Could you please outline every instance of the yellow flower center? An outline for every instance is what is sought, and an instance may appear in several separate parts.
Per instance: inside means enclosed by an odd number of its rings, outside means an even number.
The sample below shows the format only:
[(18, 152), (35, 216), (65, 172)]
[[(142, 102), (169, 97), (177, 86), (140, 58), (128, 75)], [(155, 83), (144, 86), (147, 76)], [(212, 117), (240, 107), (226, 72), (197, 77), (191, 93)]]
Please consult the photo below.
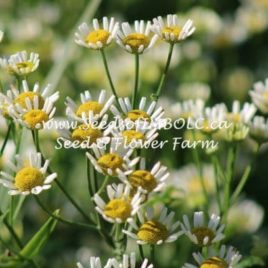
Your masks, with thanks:
[(16, 64), (16, 67), (19, 69), (29, 68), (31, 71), (33, 69), (34, 65), (33, 63), (29, 61), (24, 61), (26, 62), (20, 62)]
[(103, 108), (103, 105), (101, 103), (94, 101), (89, 101), (84, 103), (79, 106), (76, 112), (76, 115), (81, 117), (83, 113), (87, 113), (86, 114), (90, 112), (91, 111), (95, 114), (99, 114)]
[(15, 187), (21, 191), (29, 191), (34, 188), (34, 187), (43, 185), (44, 177), (42, 173), (37, 169), (32, 167), (26, 167), (17, 172), (17, 173), (15, 177)]
[(40, 94), (33, 92), (24, 92), (20, 94), (19, 94), (14, 101), (15, 104), (19, 104), (22, 108), (26, 108), (26, 99), (28, 98), (33, 106), (34, 98), (36, 95), (38, 98), (38, 102), (39, 108), (42, 108), (44, 104), (44, 100), (42, 96), (40, 96)]
[(113, 153), (107, 153), (109, 154), (105, 154), (98, 159), (98, 163), (104, 171), (105, 172), (109, 169), (111, 169), (113, 172), (114, 175), (117, 168), (121, 169), (123, 164), (123, 159), (120, 155)]
[(166, 39), (165, 36), (166, 32), (168, 34), (174, 34), (175, 38), (175, 39), (179, 39), (178, 38), (181, 32), (181, 28), (180, 28), (176, 26), (172, 26), (168, 27), (168, 26), (162, 29), (162, 38), (165, 39)]
[(193, 113), (191, 112), (182, 112), (180, 115), (181, 118), (186, 119), (193, 117)]
[(139, 47), (143, 45), (145, 49), (146, 48), (147, 48), (150, 42), (149, 38), (146, 35), (138, 33), (133, 33), (126, 36), (123, 41), (124, 45), (129, 45), (131, 48), (133, 52), (138, 52)]
[(102, 44), (106, 44), (107, 41), (110, 35), (111, 34), (107, 31), (103, 29), (98, 29), (100, 30), (96, 30), (89, 33), (85, 39), (85, 40), (87, 43), (91, 43), (96, 44), (97, 42), (101, 42)]
[(139, 239), (146, 242), (150, 244), (155, 244), (160, 240), (165, 240), (168, 236), (168, 231), (166, 227), (161, 223), (157, 221), (152, 220), (145, 222), (139, 229), (137, 235)]
[(143, 133), (133, 130), (125, 130), (127, 131), (123, 131), (122, 134), (124, 138), (125, 139), (127, 144), (131, 143), (132, 140), (137, 140), (135, 141), (139, 140), (144, 141), (145, 139), (145, 137)]
[(268, 91), (265, 91), (263, 94), (264, 97), (267, 101), (268, 99)]
[(241, 122), (241, 115), (238, 113), (228, 113), (227, 115), (227, 119), (235, 123), (237, 123)]
[(140, 119), (148, 121), (150, 121), (150, 116), (144, 111), (136, 109), (132, 110), (130, 110), (127, 114), (127, 118), (131, 120), (132, 121), (136, 121)]
[(199, 245), (203, 245), (204, 238), (207, 237), (208, 237), (208, 241), (206, 245), (210, 245), (212, 240), (215, 238), (215, 233), (210, 229), (206, 227), (197, 227), (192, 229), (192, 233), (196, 236)]
[(149, 192), (150, 192), (157, 186), (157, 182), (153, 175), (148, 171), (144, 170), (137, 170), (133, 172), (128, 176), (128, 179), (131, 185), (135, 188), (141, 187)]
[[(43, 111), (39, 109), (35, 109), (28, 112), (23, 115), (23, 120), (28, 124), (30, 128), (34, 129), (37, 125), (37, 124), (41, 124), (45, 122), (47, 122), (49, 118), (48, 114), (47, 114)], [(40, 125), (40, 126), (41, 127), (43, 125)]]
[(132, 207), (131, 206), (130, 202), (126, 200), (117, 198), (119, 199), (114, 199), (108, 202), (104, 209), (104, 213), (106, 216), (114, 219), (119, 218), (123, 221), (124, 221), (131, 216)]
[(96, 142), (96, 140), (102, 136), (102, 132), (98, 129), (97, 128), (93, 128), (90, 126), (85, 124), (81, 124), (83, 125), (80, 125), (73, 131), (71, 136), (73, 140), (77, 140), (81, 141), (81, 142), (89, 139), (90, 143), (91, 144)]
[(209, 120), (205, 119), (203, 122), (203, 124), (201, 130), (203, 132), (207, 134), (210, 134), (218, 130), (217, 128), (212, 128), (211, 123)]
[(228, 268), (228, 263), (227, 265), (226, 261), (218, 257), (212, 257), (210, 258), (205, 260), (200, 266), (200, 268)]

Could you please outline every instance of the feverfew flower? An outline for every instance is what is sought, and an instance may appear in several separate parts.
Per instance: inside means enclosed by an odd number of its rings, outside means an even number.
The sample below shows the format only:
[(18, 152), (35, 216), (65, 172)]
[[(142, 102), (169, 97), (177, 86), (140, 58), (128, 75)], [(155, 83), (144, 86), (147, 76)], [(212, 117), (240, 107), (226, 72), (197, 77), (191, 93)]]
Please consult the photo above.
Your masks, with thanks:
[(171, 43), (176, 43), (181, 41), (185, 39), (194, 33), (195, 29), (193, 25), (193, 21), (191, 20), (187, 20), (184, 24), (180, 22), (178, 16), (174, 14), (174, 15), (169, 14), (167, 17), (166, 24), (164, 21), (162, 17), (160, 16), (156, 18), (153, 19), (154, 24), (152, 28), (155, 33), (161, 38), (165, 41)]
[(162, 165), (159, 161), (153, 166), (151, 170), (146, 169), (145, 164), (145, 160), (144, 158), (140, 160), (140, 165), (139, 169), (133, 170), (131, 173), (127, 174), (124, 173), (119, 171), (118, 175), (120, 180), (125, 183), (130, 185), (133, 190), (137, 191), (138, 188), (142, 189), (140, 190), (146, 194), (147, 194), (151, 192), (157, 192), (161, 190), (165, 185), (167, 179), (169, 175), (169, 172), (167, 172), (167, 167)]
[(96, 170), (101, 173), (107, 175), (114, 176), (118, 176), (119, 172), (122, 173), (129, 173), (139, 160), (139, 156), (130, 161), (130, 157), (133, 153), (133, 150), (124, 147), (118, 144), (117, 140), (112, 138), (108, 146), (106, 143), (105, 149), (101, 148), (102, 147), (95, 144), (93, 144), (92, 147), (93, 152), (87, 152), (87, 156)]
[(54, 104), (48, 97), (45, 101), (43, 105), (38, 96), (34, 96), (33, 100), (33, 104), (29, 98), (25, 98), (26, 106), (27, 107), (22, 107), (21, 105), (17, 103), (16, 105), (12, 106), (9, 107), (9, 113), (13, 118), (16, 121), (23, 126), (24, 126), (30, 129), (41, 129), (44, 125), (46, 123), (53, 118), (54, 115), (56, 111), (56, 107), (54, 107)]
[(268, 120), (261, 116), (255, 116), (249, 124), (249, 132), (251, 137), (257, 141), (261, 143), (266, 142), (268, 141)]
[(101, 91), (97, 100), (93, 99), (90, 92), (86, 91), (80, 94), (81, 104), (77, 105), (71, 98), (67, 97), (65, 104), (66, 104), (66, 115), (72, 119), (74, 119), (81, 122), (86, 118), (92, 117), (92, 116), (96, 119), (98, 119), (102, 117), (110, 107), (114, 100), (115, 96), (112, 95), (111, 97), (107, 98), (107, 93), (105, 90), (101, 90)]
[(122, 116), (122, 114), (113, 104), (110, 109), (113, 114), (117, 117), (121, 119), (124, 119), (129, 120), (133, 122), (146, 121), (146, 122), (155, 124), (155, 127), (159, 129), (159, 128), (164, 127), (165, 123), (165, 119), (163, 119), (164, 111), (162, 107), (160, 106), (156, 109), (157, 103), (156, 101), (152, 101), (149, 105), (146, 105), (147, 101), (147, 97), (142, 97), (139, 104), (137, 109), (132, 106), (129, 98), (125, 97), (127, 98), (119, 98), (119, 102), (121, 109), (122, 110), (124, 114)]
[[(144, 259), (141, 265), (142, 266), (137, 266), (136, 261), (136, 257), (135, 252), (131, 252), (128, 256), (128, 254), (124, 254), (123, 257), (122, 262), (120, 262), (114, 258), (109, 258), (107, 262), (103, 267), (106, 268), (153, 268), (153, 264), (149, 264), (149, 263), (148, 259)], [(102, 268), (101, 262), (99, 257), (91, 257), (90, 260), (90, 265), (86, 267), (91, 268)], [(86, 268), (81, 263), (77, 263), (77, 267), (80, 268)]]
[(94, 195), (94, 202), (98, 205), (94, 208), (98, 211), (97, 212), (101, 214), (103, 218), (109, 222), (114, 223), (120, 223), (127, 222), (131, 221), (132, 217), (137, 213), (140, 208), (140, 205), (143, 199), (143, 198), (139, 190), (133, 197), (131, 194), (129, 185), (120, 184), (116, 185), (107, 185), (107, 194), (110, 200), (105, 203), (103, 199), (97, 194)]
[(208, 253), (208, 257), (204, 257), (200, 252), (196, 253), (193, 253), (193, 256), (198, 265), (194, 265), (187, 263), (183, 265), (183, 268), (212, 268), (210, 267), (217, 268), (234, 268), (235, 266), (240, 260), (242, 256), (232, 247), (227, 248), (225, 245), (222, 245), (220, 249), (216, 251), (216, 250), (210, 248)]
[(131, 25), (130, 27), (129, 23), (125, 22), (121, 25), (122, 30), (118, 30), (117, 37), (117, 41), (118, 45), (127, 51), (127, 52), (135, 54), (141, 54), (145, 52), (151, 48), (155, 43), (158, 37), (157, 38), (157, 35), (150, 36), (151, 30), (151, 22), (148, 21), (145, 27), (145, 23), (142, 19), (141, 21), (135, 21), (134, 24), (134, 30), (132, 30)]
[(264, 83), (262, 82), (258, 82), (254, 84), (254, 89), (250, 91), (250, 95), (253, 103), (257, 106), (259, 110), (266, 114), (268, 113), (268, 79), (266, 79)]
[(89, 29), (91, 28), (85, 23), (82, 23), (78, 28), (78, 32), (75, 33), (75, 42), (79, 45), (89, 48), (97, 50), (101, 49), (111, 44), (112, 40), (115, 38), (118, 28), (118, 24), (112, 17), (110, 20), (106, 17), (103, 17), (102, 21), (102, 25), (101, 26), (96, 18), (93, 19), (93, 29)]
[(42, 90), (38, 82), (34, 84), (32, 90), (30, 89), (28, 84), (26, 80), (22, 80), (22, 92), (19, 91), (16, 87), (12, 86), (7, 92), (7, 98), (11, 105), (19, 105), (23, 108), (26, 109), (26, 99), (30, 99), (27, 101), (30, 102), (33, 106), (34, 102), (34, 98), (38, 98), (39, 103), (39, 107), (42, 108), (44, 104), (46, 99), (49, 99), (52, 103), (56, 102), (59, 98), (59, 91), (52, 93), (52, 88), (50, 84), (49, 84), (44, 88)]
[(8, 58), (0, 58), (0, 66), (8, 71), (9, 73), (21, 76), (24, 76), (29, 74), (33, 72), (38, 68), (39, 64), (39, 55), (36, 53), (31, 52), (29, 55), (26, 51), (22, 51), (12, 55)]
[[(16, 164), (10, 163), (9, 162), (8, 166), (12, 171), (11, 173), (7, 173), (3, 171), (0, 172), (1, 177), (0, 182), (2, 185), (10, 189), (8, 193), (11, 195), (16, 195), (20, 194), (24, 195), (33, 194), (38, 194), (44, 190), (51, 188), (51, 184), (53, 180), (57, 177), (57, 173), (53, 173), (47, 176), (45, 175), (49, 164), (49, 160), (45, 160), (44, 164), (42, 166), (42, 157), (40, 153), (30, 153), (28, 159), (26, 160), (18, 155), (15, 156)], [(15, 175), (12, 175), (14, 171)]]
[(206, 224), (205, 219), (204, 212), (200, 211), (194, 213), (193, 222), (192, 227), (191, 225), (188, 216), (186, 215), (183, 216), (183, 222), (181, 225), (181, 227), (184, 233), (193, 243), (198, 245), (201, 246), (208, 246), (214, 243), (218, 242), (224, 238), (224, 236), (223, 231), (225, 226), (223, 225), (219, 225), (220, 223), (220, 217), (214, 214), (211, 215), (209, 220)]
[(144, 213), (138, 211), (138, 217), (141, 224), (137, 224), (134, 220), (129, 221), (130, 226), (130, 230), (123, 230), (124, 233), (137, 241), (137, 243), (142, 245), (144, 244), (159, 245), (163, 243), (168, 243), (173, 242), (178, 239), (179, 236), (183, 234), (183, 232), (177, 230), (180, 224), (179, 220), (173, 224), (173, 219), (176, 213), (172, 212), (168, 213), (168, 209), (166, 207), (162, 207), (160, 216), (156, 216), (152, 207), (148, 207)]

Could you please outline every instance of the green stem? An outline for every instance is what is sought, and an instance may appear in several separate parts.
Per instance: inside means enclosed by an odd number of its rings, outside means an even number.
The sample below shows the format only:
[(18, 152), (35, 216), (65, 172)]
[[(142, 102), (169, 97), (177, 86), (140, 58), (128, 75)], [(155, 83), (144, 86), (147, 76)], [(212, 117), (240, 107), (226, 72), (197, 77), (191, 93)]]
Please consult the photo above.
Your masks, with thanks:
[(49, 209), (47, 209), (38, 196), (34, 195), (33, 195), (37, 203), (41, 208), (44, 211), (50, 216), (55, 219), (56, 219), (61, 222), (69, 225), (76, 226), (92, 230), (97, 230), (97, 226), (96, 228), (95, 226), (82, 223), (74, 222), (63, 218), (59, 216), (54, 215)]
[(114, 224), (116, 224), (115, 231), (115, 237), (114, 241), (115, 247), (115, 251), (116, 257), (118, 261), (122, 261), (121, 260), (123, 254), (122, 245), (121, 235), (122, 231), (121, 224), (117, 223)]
[[(71, 196), (65, 188), (57, 178), (54, 180), (57, 185), (67, 198), (72, 204), (80, 213), (87, 221), (91, 222), (91, 220), (88, 215), (84, 212), (76, 202)], [(38, 133), (38, 131), (35, 132), (35, 131), (36, 130), (32, 131), (32, 134), (35, 146), (37, 151), (41, 153), (42, 157), (43, 162), (45, 158), (44, 157), (40, 149)], [(53, 172), (49, 166), (48, 169), (48, 173), (53, 173)]]
[(110, 177), (109, 175), (106, 175), (102, 184), (99, 190), (98, 190), (97, 194), (101, 194), (105, 189), (108, 184)]
[(135, 81), (133, 95), (132, 102), (132, 106), (134, 110), (135, 108), (137, 95), (138, 91), (139, 77), (139, 54), (137, 54), (139, 53), (135, 54)]
[(145, 259), (145, 255), (144, 254), (142, 245), (138, 245), (141, 259)]
[(107, 77), (108, 77), (109, 82), (112, 92), (115, 97), (117, 103), (120, 109), (120, 107), (121, 107), (118, 100), (118, 96), (115, 89), (112, 79), (109, 69), (106, 57), (105, 51), (104, 49), (100, 49), (100, 50), (102, 57), (102, 58), (104, 65)]
[(91, 167), (90, 162), (87, 156), (86, 155), (87, 170), (87, 175), (88, 189), (90, 197), (91, 198), (92, 198), (94, 194), (92, 189), (91, 180)]
[(232, 181), (234, 172), (236, 156), (237, 152), (237, 143), (229, 148), (227, 159), (227, 169), (225, 185), (224, 190), (224, 195), (223, 214), (223, 222), (226, 223), (227, 223), (228, 211), (230, 207), (230, 196)]
[(150, 256), (152, 264), (156, 263), (155, 262), (155, 246), (154, 245), (150, 245)]
[(174, 46), (174, 43), (170, 43), (169, 51), (165, 67), (158, 86), (155, 96), (154, 96), (157, 101), (160, 96), (162, 89), (163, 86), (167, 75), (171, 60)]
[(216, 190), (216, 197), (219, 209), (220, 214), (220, 216), (222, 212), (221, 195), (221, 188), (219, 178), (220, 174), (219, 176), (219, 170), (217, 157), (213, 155), (212, 157), (212, 161), (214, 169), (215, 184)]
[(1, 157), (3, 154), (8, 141), (10, 134), (12, 129), (13, 123), (14, 122), (10, 121), (8, 127), (8, 128), (3, 144), (1, 148), (0, 155)]

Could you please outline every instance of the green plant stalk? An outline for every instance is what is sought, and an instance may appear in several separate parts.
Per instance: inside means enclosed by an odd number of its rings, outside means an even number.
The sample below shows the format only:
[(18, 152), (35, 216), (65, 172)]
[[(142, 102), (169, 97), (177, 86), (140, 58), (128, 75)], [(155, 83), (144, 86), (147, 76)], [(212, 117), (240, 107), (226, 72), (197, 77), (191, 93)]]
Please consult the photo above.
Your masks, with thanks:
[(101, 194), (105, 189), (109, 182), (110, 178), (110, 176), (108, 175), (106, 175), (102, 184), (97, 193), (97, 194)]
[(174, 47), (174, 43), (170, 43), (170, 45), (167, 59), (165, 67), (161, 77), (160, 80), (157, 90), (154, 97), (157, 101), (159, 97), (160, 97), (163, 86), (166, 79), (166, 78), (169, 68), (172, 56)]
[(63, 218), (59, 216), (55, 215), (48, 209), (46, 207), (42, 202), (38, 196), (34, 195), (33, 195), (37, 203), (43, 211), (47, 213), (47, 214), (53, 218), (58, 220), (63, 223), (74, 226), (80, 227), (91, 230), (97, 230), (97, 228), (96, 226), (82, 223), (76, 222), (71, 221)]
[(109, 69), (106, 56), (105, 51), (104, 49), (100, 49), (101, 54), (105, 70), (107, 76), (112, 92), (115, 97), (117, 103), (120, 109), (121, 109), (121, 107), (119, 103), (118, 96), (115, 89), (112, 79)]
[(0, 155), (1, 157), (3, 154), (6, 146), (11, 132), (13, 127), (13, 121), (10, 121), (8, 125), (8, 127), (6, 135), (3, 143), (1, 148)]
[(139, 251), (141, 259), (145, 259), (145, 257), (142, 245), (138, 245), (139, 249)]
[(92, 189), (91, 180), (91, 167), (90, 162), (87, 156), (86, 155), (87, 170), (87, 177), (88, 187), (88, 191), (91, 199), (93, 197), (94, 193)]
[(154, 245), (150, 245), (150, 255), (151, 263), (155, 265), (155, 246)]
[(212, 161), (214, 169), (215, 182), (216, 192), (216, 197), (219, 209), (220, 214), (220, 216), (222, 212), (221, 195), (221, 190), (219, 178), (219, 170), (217, 157), (213, 155), (212, 157)]
[(223, 213), (223, 221), (226, 225), (228, 216), (228, 211), (230, 207), (231, 202), (230, 198), (232, 181), (234, 173), (236, 156), (237, 152), (237, 144), (234, 144), (234, 145), (230, 147), (228, 151), (227, 162), (227, 166), (226, 179), (224, 187), (224, 194)]
[[(80, 213), (84, 218), (86, 220), (89, 222), (91, 222), (91, 220), (88, 215), (84, 212), (76, 202), (71, 196), (65, 188), (57, 178), (54, 180), (57, 185), (67, 198), (72, 204)], [(39, 132), (34, 130), (33, 129), (32, 133), (34, 144), (36, 148), (37, 151), (41, 153), (43, 161), (44, 161), (44, 157), (41, 151), (39, 140), (39, 136), (35, 134)], [(50, 167), (48, 167), (48, 171), (50, 174), (53, 173), (53, 172)]]
[(116, 224), (115, 231), (115, 236), (114, 240), (115, 248), (116, 259), (119, 261), (121, 261), (122, 256), (124, 252), (123, 251), (122, 238), (121, 240), (122, 227), (120, 223), (114, 223)]
[(139, 64), (140, 66), (139, 61), (139, 55), (137, 52), (135, 55), (135, 81), (133, 94), (132, 101), (132, 108), (135, 109), (137, 96), (139, 84)]

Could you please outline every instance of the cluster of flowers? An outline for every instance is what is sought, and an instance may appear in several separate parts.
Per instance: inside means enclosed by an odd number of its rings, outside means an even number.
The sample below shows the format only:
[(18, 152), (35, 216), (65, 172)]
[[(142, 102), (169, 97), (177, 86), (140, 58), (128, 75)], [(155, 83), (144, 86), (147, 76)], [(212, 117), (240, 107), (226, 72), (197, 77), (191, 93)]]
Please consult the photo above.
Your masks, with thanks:
[[(141, 119), (157, 122), (163, 118), (164, 112), (162, 107), (157, 107), (157, 101), (153, 101), (149, 104), (145, 97), (141, 98), (138, 107), (127, 98), (119, 98), (115, 95), (108, 97), (106, 91), (102, 90), (97, 99), (93, 98), (88, 90), (81, 94), (81, 104), (77, 105), (70, 97), (66, 99), (66, 114), (69, 118), (78, 122), (78, 126), (73, 130), (63, 130), (65, 139), (82, 142), (90, 138), (91, 148), (86, 154), (96, 171), (106, 176), (109, 182), (110, 177), (119, 178), (120, 184), (111, 184), (106, 187), (107, 200), (103, 199), (99, 193), (95, 193), (93, 198), (96, 210), (107, 222), (118, 224), (125, 223), (123, 233), (136, 241), (140, 245), (158, 245), (175, 241), (184, 233), (193, 243), (202, 247), (208, 247), (208, 253), (205, 257), (200, 253), (193, 254), (198, 266), (185, 263), (184, 268), (199, 267), (233, 267), (241, 258), (240, 254), (232, 247), (222, 246), (217, 252), (212, 246), (224, 239), (224, 227), (219, 216), (212, 214), (208, 221), (203, 212), (195, 212), (192, 223), (185, 214), (182, 221), (174, 221), (175, 213), (163, 207), (157, 209), (146, 205), (146, 201), (153, 195), (164, 187), (168, 177), (167, 167), (158, 162), (150, 168), (146, 165), (145, 159), (139, 156), (133, 157), (135, 150), (123, 147), (115, 147), (114, 138), (121, 137), (125, 138), (129, 144), (132, 140), (151, 141), (158, 137), (157, 129), (126, 128), (127, 124), (119, 128), (109, 128), (105, 130), (90, 127), (90, 123), (107, 121), (109, 117), (108, 110), (123, 120), (137, 121)], [(103, 18), (102, 26), (94, 18), (92, 31), (85, 23), (80, 26), (76, 38), (77, 44), (96, 50), (102, 50), (116, 38), (118, 44), (130, 53), (140, 54), (152, 47), (158, 37), (173, 45), (189, 36), (195, 31), (191, 19), (182, 26), (176, 15), (168, 15), (166, 22), (160, 17), (146, 24), (142, 21), (136, 23), (133, 31), (128, 23), (122, 23), (120, 30), (119, 24), (112, 19)], [(257, 83), (251, 94), (254, 104), (245, 103), (241, 110), (238, 102), (234, 102), (231, 113), (222, 103), (212, 107), (205, 107), (202, 101), (190, 101), (176, 105), (178, 117), (191, 118), (205, 117), (203, 131), (207, 134), (212, 134), (216, 130), (209, 127), (211, 121), (228, 120), (235, 123), (227, 136), (229, 140), (242, 140), (250, 132), (252, 136), (262, 141), (268, 138), (268, 124), (263, 117), (253, 117), (256, 111), (255, 104), (262, 112), (268, 112), (268, 83), (265, 85)], [(37, 83), (30, 89), (27, 82), (22, 80), (22, 91), (18, 88), (13, 86), (5, 94), (1, 93), (0, 98), (0, 111), (4, 117), (35, 132), (40, 130), (44, 123), (53, 118), (56, 110), (54, 105), (59, 97), (59, 92), (52, 93), (50, 84), (42, 90)], [(30, 153), (28, 161), (16, 156), (16, 164), (10, 163), (9, 166), (15, 175), (10, 174), (2, 171), (0, 182), (6, 187), (10, 188), (9, 194), (38, 194), (43, 190), (49, 189), (53, 180), (57, 177), (57, 173), (51, 173), (46, 177), (49, 161), (43, 161), (41, 153)], [(39, 62), (39, 56), (33, 52), (28, 56), (26, 52), (20, 52), (0, 61), (0, 65), (16, 76), (24, 76), (37, 69)], [(135, 257), (132, 252), (130, 256), (124, 255), (122, 264), (113, 258), (109, 259), (105, 267), (135, 267)], [(109, 146), (104, 149), (97, 146), (98, 140), (109, 138)], [(93, 257), (90, 263), (91, 268), (96, 267), (101, 267), (100, 259)], [(152, 267), (146, 258), (141, 267)], [(119, 105), (112, 105), (116, 99)]]

